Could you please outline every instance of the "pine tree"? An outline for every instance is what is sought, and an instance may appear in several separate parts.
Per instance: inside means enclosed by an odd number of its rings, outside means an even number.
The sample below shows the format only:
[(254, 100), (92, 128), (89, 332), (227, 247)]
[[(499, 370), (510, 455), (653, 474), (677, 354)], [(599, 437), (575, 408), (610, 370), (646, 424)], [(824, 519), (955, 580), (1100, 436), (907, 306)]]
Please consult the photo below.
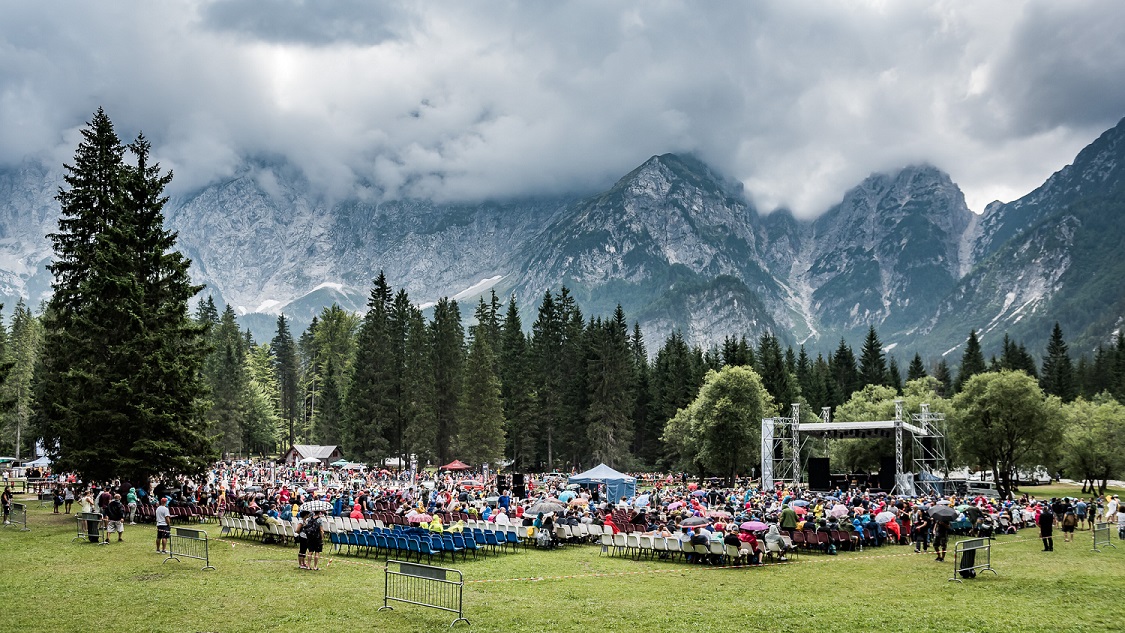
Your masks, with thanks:
[(632, 353), (630, 349), (627, 323), (622, 308), (618, 304), (612, 319), (596, 324), (590, 331), (591, 356), (587, 373), (589, 399), (587, 435), (593, 460), (617, 468), (623, 468), (629, 461), (629, 450), (633, 435), (632, 415), (635, 401), (633, 380), (635, 376)]
[(777, 338), (767, 332), (760, 337), (758, 350), (756, 355), (757, 367), (757, 372), (760, 376), (763, 385), (773, 398), (779, 410), (787, 412), (791, 404), (796, 402), (800, 394), (795, 378), (789, 373)]
[(346, 451), (360, 459), (382, 464), (389, 451), (384, 425), (393, 415), (392, 383), (394, 370), (388, 332), (388, 314), (392, 298), (391, 289), (381, 271), (374, 281), (367, 305), (367, 309), (357, 335), (352, 379), (344, 402), (341, 435)]
[[(434, 409), (437, 431), (435, 452), (440, 463), (447, 463), (453, 459), (453, 439), (459, 434), (460, 400), (464, 386), (463, 368), (465, 359), (464, 334), (458, 304), (453, 300), (442, 298), (435, 307), (431, 330), (432, 367), (434, 374)], [(491, 350), (488, 350), (488, 358), (491, 363)]]
[(503, 457), (505, 443), (504, 432), (505, 426), (500, 381), (493, 370), (494, 361), (487, 335), (481, 336), (478, 330), (478, 335), (473, 337), (464, 367), (461, 400), (463, 407), (458, 421), (455, 448), (460, 457), (472, 464), (495, 463)]
[(986, 364), (979, 341), (975, 330), (972, 330), (966, 344), (966, 347), (962, 357), (960, 368), (954, 387), (957, 392), (960, 392), (971, 377), (976, 374), (987, 372)]
[(887, 375), (887, 384), (895, 389), (896, 393), (901, 394), (903, 389), (902, 376), (896, 360), (892, 355), (889, 360)]
[(856, 368), (856, 361), (853, 351), (843, 338), (831, 360), (832, 364), (834, 383), (834, 395), (833, 406), (837, 406), (847, 401), (853, 392), (857, 391), (861, 386), (859, 374)]
[(436, 455), (437, 424), (433, 408), (435, 401), (433, 382), (434, 376), (430, 333), (421, 311), (414, 307), (410, 316), (405, 348), (406, 366), (404, 370), (402, 386), (403, 415), (406, 423), (403, 441), (403, 448), (406, 458), (416, 457), (419, 464), (424, 464)]
[(324, 364), (323, 377), (319, 400), (320, 404), (315, 420), (314, 432), (314, 438), (317, 443), (323, 445), (338, 445), (340, 441), (340, 428), (342, 404), (338, 384), (338, 373), (330, 357)]
[(635, 322), (630, 343), (633, 364), (635, 391), (635, 399), (633, 409), (633, 425), (634, 429), (633, 454), (643, 465), (654, 467), (663, 452), (663, 447), (660, 439), (663, 428), (662, 422), (658, 421), (653, 414), (654, 400), (652, 389), (651, 367), (649, 363), (645, 342), (639, 323)]
[(512, 467), (521, 472), (535, 464), (535, 398), (528, 341), (523, 331), (521, 316), (513, 295), (509, 301), (501, 329), (500, 351), (498, 355), (499, 375), (501, 379), (505, 419), (507, 423), (506, 436), (507, 441), (506, 456), (513, 461)]
[(908, 382), (922, 378), (928, 375), (924, 367), (920, 354), (916, 353), (908, 368), (907, 380)]
[(950, 397), (953, 393), (953, 378), (947, 362), (943, 358), (937, 364), (933, 374), (939, 385), (938, 395), (942, 397)]
[(1068, 353), (1068, 347), (1064, 340), (1060, 324), (1056, 322), (1049, 340), (1042, 366), (1040, 385), (1043, 391), (1048, 394), (1057, 396), (1065, 402), (1073, 400), (1077, 394), (1073, 365)]
[(199, 473), (215, 458), (202, 408), (205, 392), (201, 377), (207, 347), (204, 328), (188, 317), (187, 303), (202, 288), (191, 284), (188, 274), (190, 262), (174, 249), (177, 236), (164, 228), (164, 190), (172, 176), (150, 162), (150, 145), (141, 135), (128, 148), (136, 164), (124, 163), (124, 150), (107, 116), (99, 108), (86, 129), (57, 197), (60, 204), (59, 232), (50, 236), (55, 250), (53, 295), (44, 316), (44, 353), (35, 373), (35, 425), (58, 469), (78, 471), (86, 480), (102, 480), (121, 475), (141, 483), (157, 472), (167, 475)]
[(291, 334), (286, 317), (282, 313), (277, 320), (277, 330), (270, 347), (274, 361), (274, 368), (278, 386), (280, 413), (287, 429), (286, 450), (291, 450), (297, 440), (296, 427), (299, 415), (301, 401), (300, 394), (296, 344)]
[(888, 385), (887, 365), (880, 340), (873, 326), (869, 326), (869, 330), (864, 342), (860, 361), (859, 378), (861, 386), (872, 385)]
[(40, 352), (42, 336), (42, 326), (39, 320), (33, 316), (21, 297), (13, 312), (7, 359), (0, 364), (10, 364), (11, 368), (3, 385), (2, 405), (7, 409), (4, 428), (4, 442), (14, 447), (12, 453), (18, 459), (28, 454), (23, 448), (31, 445), (34, 435), (29, 431), (33, 402), (32, 382), (36, 361)]

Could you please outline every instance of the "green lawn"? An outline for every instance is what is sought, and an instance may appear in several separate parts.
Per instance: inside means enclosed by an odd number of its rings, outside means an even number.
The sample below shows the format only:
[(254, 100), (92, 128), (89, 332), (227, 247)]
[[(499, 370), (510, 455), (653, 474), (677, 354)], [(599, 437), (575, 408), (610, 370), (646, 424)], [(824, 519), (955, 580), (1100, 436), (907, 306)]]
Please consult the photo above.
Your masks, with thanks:
[[(600, 556), (598, 546), (575, 546), (552, 552), (526, 551), (451, 564), (466, 573), (465, 605), (473, 629), (495, 631), (570, 631), (600, 629), (623, 631), (847, 631), (1077, 631), (1122, 629), (1119, 605), (1125, 585), (1125, 543), (1097, 554), (1090, 550), (1090, 532), (1079, 532), (1075, 544), (1057, 543), (1054, 554), (1046, 554), (1027, 529), (1017, 537), (1001, 537), (992, 558), (999, 573), (961, 584), (947, 582), (953, 568), (899, 546), (836, 556), (802, 555), (797, 563), (753, 569), (714, 569), (657, 561), (636, 561)], [(405, 604), (380, 614), (383, 578), (379, 561), (338, 556), (320, 572), (297, 570), (295, 548), (212, 541), (212, 571), (203, 572), (195, 561), (161, 563), (165, 557), (154, 552), (154, 527), (126, 526), (125, 543), (102, 546), (72, 541), (74, 520), (30, 505), (30, 532), (0, 529), (0, 587), (7, 598), (3, 631), (199, 631), (334, 630), (430, 631), (447, 627), (453, 616)], [(207, 524), (204, 529), (217, 538), (219, 527)]]
[[(1082, 494), (1082, 488), (1080, 484), (1057, 483), (1053, 483), (1049, 485), (1025, 486), (1020, 488), (1019, 493), (1025, 493), (1039, 499), (1062, 496), (1075, 497), (1080, 497), (1087, 500), (1095, 494), (1088, 492)], [(1109, 495), (1114, 494), (1121, 495), (1125, 495), (1125, 489), (1109, 486), (1104, 494)]]

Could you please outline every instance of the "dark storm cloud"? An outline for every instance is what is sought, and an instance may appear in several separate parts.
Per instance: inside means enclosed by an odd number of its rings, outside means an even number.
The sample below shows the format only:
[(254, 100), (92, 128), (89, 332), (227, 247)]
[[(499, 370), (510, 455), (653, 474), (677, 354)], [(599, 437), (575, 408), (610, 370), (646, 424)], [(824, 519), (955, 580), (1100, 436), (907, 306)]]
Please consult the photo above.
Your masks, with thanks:
[(0, 162), (11, 164), (31, 155), (56, 165), (73, 153), (78, 127), (102, 104), (127, 138), (143, 128), (181, 191), (234, 175), (252, 158), (295, 169), (326, 194), (466, 200), (598, 189), (657, 153), (693, 152), (733, 179), (766, 211), (782, 204), (807, 217), (821, 212), (870, 172), (926, 160), (952, 173), (974, 207), (1027, 192), (1125, 113), (1122, 2), (706, 2), (612, 3), (594, 0), (567, 2), (254, 2), (242, 0), (111, 3), (25, 3), (0, 1)]

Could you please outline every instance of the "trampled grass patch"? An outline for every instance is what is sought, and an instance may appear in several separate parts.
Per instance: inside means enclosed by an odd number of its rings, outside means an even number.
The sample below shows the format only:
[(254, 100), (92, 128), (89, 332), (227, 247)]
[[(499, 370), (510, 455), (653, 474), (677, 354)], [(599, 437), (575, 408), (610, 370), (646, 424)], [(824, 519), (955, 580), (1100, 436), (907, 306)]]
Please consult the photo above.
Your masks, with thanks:
[[(1090, 531), (1079, 532), (1075, 543), (1064, 543), (1059, 535), (1054, 553), (1043, 553), (1032, 529), (996, 540), (993, 562), (999, 573), (960, 584), (948, 582), (954, 566), (935, 562), (932, 555), (914, 555), (909, 547), (890, 546), (834, 556), (803, 553), (795, 563), (757, 568), (725, 569), (599, 555), (599, 546), (571, 546), (555, 551), (528, 550), (443, 564), (464, 571), (466, 614), (475, 630), (568, 631), (623, 627), (627, 630), (672, 631), (766, 630), (775, 631), (1017, 631), (1120, 630), (1121, 615), (1114, 607), (1125, 593), (1125, 543), (1112, 536), (1116, 549), (1092, 552)], [(0, 529), (0, 587), (7, 598), (4, 631), (88, 631), (95, 627), (121, 631), (255, 631), (315, 627), (320, 630), (428, 631), (446, 628), (454, 616), (406, 604), (381, 614), (383, 582), (382, 560), (329, 554), (329, 564), (319, 572), (297, 570), (296, 548), (219, 537), (218, 525), (201, 526), (210, 534), (213, 571), (201, 571), (196, 561), (168, 562), (155, 551), (153, 526), (126, 526), (125, 542), (103, 546), (71, 541), (76, 531), (73, 517), (54, 515), (30, 502), (30, 532)]]

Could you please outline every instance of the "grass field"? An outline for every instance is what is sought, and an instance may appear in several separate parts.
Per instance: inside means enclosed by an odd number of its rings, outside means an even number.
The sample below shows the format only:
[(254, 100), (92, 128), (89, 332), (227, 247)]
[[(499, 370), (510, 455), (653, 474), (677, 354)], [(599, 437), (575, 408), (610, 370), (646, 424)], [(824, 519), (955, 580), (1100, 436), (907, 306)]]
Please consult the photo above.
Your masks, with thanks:
[[(1080, 497), (1087, 500), (1094, 495), (1090, 492), (1082, 493), (1081, 485), (1077, 484), (1061, 483), (1053, 483), (1049, 485), (1029, 486), (1024, 486), (1020, 488), (1019, 493), (1025, 493), (1038, 499), (1063, 496), (1074, 497)], [(1119, 495), (1125, 495), (1125, 489), (1109, 486), (1104, 494), (1109, 495), (1115, 494)]]
[[(835, 556), (802, 554), (797, 562), (751, 569), (719, 569), (656, 561), (639, 561), (601, 556), (597, 546), (573, 546), (550, 552), (528, 550), (448, 565), (465, 571), (465, 609), (473, 629), (495, 631), (759, 631), (1079, 631), (1123, 629), (1120, 603), (1125, 594), (1125, 544), (1112, 537), (1118, 549), (1092, 552), (1090, 532), (1079, 532), (1075, 543), (1057, 541), (1054, 554), (1043, 553), (1033, 531), (997, 540), (992, 560), (999, 573), (960, 584), (951, 582), (952, 562), (941, 564), (906, 547), (887, 547)], [(0, 589), (5, 597), (1, 631), (191, 631), (254, 632), (270, 630), (431, 631), (446, 628), (454, 616), (406, 604), (381, 614), (383, 578), (380, 560), (338, 556), (319, 572), (297, 570), (295, 548), (224, 539), (211, 541), (213, 571), (202, 572), (197, 561), (167, 562), (155, 551), (153, 526), (126, 526), (125, 542), (102, 546), (72, 541), (75, 520), (29, 503), (29, 533), (8, 527), (0, 530)], [(214, 540), (220, 528), (204, 525)]]

